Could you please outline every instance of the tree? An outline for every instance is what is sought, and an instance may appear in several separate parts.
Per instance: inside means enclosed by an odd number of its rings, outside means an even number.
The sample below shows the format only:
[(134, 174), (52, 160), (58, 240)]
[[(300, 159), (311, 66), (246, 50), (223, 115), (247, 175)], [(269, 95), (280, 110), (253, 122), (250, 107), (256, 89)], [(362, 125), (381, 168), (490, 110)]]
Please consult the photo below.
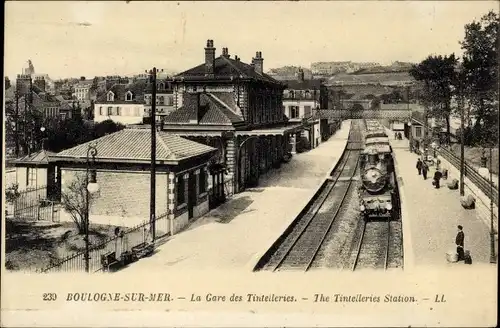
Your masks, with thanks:
[(87, 193), (87, 180), (85, 174), (76, 174), (74, 179), (69, 184), (63, 192), (61, 196), (61, 203), (63, 207), (70, 215), (78, 230), (78, 234), (84, 234), (86, 228), (87, 194), (89, 194), (88, 205), (89, 209), (96, 198), (89, 193)]
[(454, 54), (447, 56), (429, 56), (419, 64), (413, 65), (409, 72), (412, 77), (418, 81), (424, 82), (425, 88), (421, 99), (429, 109), (429, 116), (439, 119), (444, 119), (446, 123), (447, 137), (449, 143), (450, 127), (451, 101), (455, 89), (456, 77), (455, 69), (457, 62)]
[(477, 131), (480, 131), (479, 142), (483, 144), (497, 144), (498, 140), (498, 102), (499, 98), (498, 55), (498, 45), (500, 41), (498, 30), (500, 25), (500, 18), (495, 12), (491, 11), (478, 21), (465, 25), (465, 37), (461, 44), (462, 49), (464, 50), (463, 61), (463, 68), (465, 79), (465, 95), (471, 106), (471, 114), (475, 116), (478, 127)]

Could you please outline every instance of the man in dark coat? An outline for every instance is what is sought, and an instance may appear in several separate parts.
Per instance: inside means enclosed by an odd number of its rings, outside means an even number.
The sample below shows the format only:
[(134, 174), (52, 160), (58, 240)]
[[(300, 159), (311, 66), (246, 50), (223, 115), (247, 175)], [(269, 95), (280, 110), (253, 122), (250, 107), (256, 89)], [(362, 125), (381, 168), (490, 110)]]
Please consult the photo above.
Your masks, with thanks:
[(456, 237), (455, 242), (457, 246), (458, 261), (461, 261), (465, 259), (464, 254), (464, 236), (463, 227), (460, 225), (458, 225), (458, 232)]
[(422, 174), (425, 181), (427, 178), (428, 167), (426, 163), (424, 162), (422, 162)]
[(421, 175), (422, 171), (423, 164), (420, 158), (418, 158), (416, 166), (418, 173), (418, 175)]
[(439, 189), (440, 187), (440, 180), (442, 176), (442, 175), (441, 171), (437, 169), (434, 174), (434, 178), (433, 176), (434, 181), (434, 185), (436, 189)]

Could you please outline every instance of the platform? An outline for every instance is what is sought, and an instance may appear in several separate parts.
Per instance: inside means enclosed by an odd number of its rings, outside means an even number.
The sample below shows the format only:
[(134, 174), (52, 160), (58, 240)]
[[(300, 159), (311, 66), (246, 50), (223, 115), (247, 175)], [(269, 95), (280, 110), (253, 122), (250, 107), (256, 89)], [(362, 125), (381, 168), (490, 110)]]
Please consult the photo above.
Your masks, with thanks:
[(435, 168), (431, 167), (426, 181), (417, 171), (416, 166), (418, 155), (409, 152), (407, 140), (390, 140), (394, 152), (397, 176), (402, 188), (402, 211), (405, 260), (405, 269), (410, 267), (463, 265), (463, 263), (447, 263), (446, 258), (446, 253), (451, 250), (456, 250), (455, 239), (457, 232), (457, 225), (462, 225), (465, 236), (465, 249), (470, 250), (474, 263), (489, 263), (490, 255), (490, 240), (489, 227), (481, 219), (477, 210), (465, 210), (460, 203), (460, 195), (458, 190), (448, 190), (446, 183), (450, 180), (441, 180), (441, 189), (436, 189), (432, 184), (432, 178)]
[(310, 151), (294, 155), (289, 163), (282, 165), (280, 169), (272, 170), (261, 176), (258, 187), (236, 194), (229, 201), (200, 218), (184, 231), (172, 237), (159, 247), (153, 256), (142, 259), (122, 272), (157, 270), (238, 270), (251, 271), (256, 262), (304, 208), (334, 167), (346, 146), (350, 127), (350, 121), (344, 121), (341, 128), (328, 140)]

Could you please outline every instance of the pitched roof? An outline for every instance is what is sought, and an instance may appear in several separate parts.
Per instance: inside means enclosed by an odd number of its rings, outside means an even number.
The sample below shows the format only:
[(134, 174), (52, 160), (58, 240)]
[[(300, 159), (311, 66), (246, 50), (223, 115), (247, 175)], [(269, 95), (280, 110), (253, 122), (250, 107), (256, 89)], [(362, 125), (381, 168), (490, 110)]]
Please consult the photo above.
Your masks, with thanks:
[[(245, 124), (241, 114), (241, 110), (237, 105), (231, 92), (214, 92), (212, 93), (200, 93), (200, 108), (198, 108), (197, 99), (197, 95), (188, 93), (184, 94), (183, 105), (182, 107), (172, 112), (164, 117), (164, 123), (169, 124), (187, 124), (212, 125), (228, 125), (239, 126)], [(194, 121), (197, 123), (192, 123)]]
[[(214, 75), (213, 79), (221, 78), (228, 78), (253, 79), (270, 83), (280, 84), (280, 82), (267, 74), (266, 73), (260, 74), (255, 71), (254, 67), (239, 60), (237, 60), (223, 56), (220, 56), (215, 59), (214, 71)], [(195, 67), (185, 71), (175, 76), (175, 80), (182, 78), (187, 80), (201, 78), (205, 78), (205, 65), (204, 63)]]
[(45, 150), (41, 150), (32, 154), (19, 158), (13, 161), (14, 164), (48, 164), (51, 159), (52, 156), (56, 154), (56, 153), (49, 151)]
[[(144, 94), (146, 86), (146, 81), (142, 80), (139, 80), (131, 84), (114, 84), (110, 89), (105, 92), (101, 93), (97, 98), (98, 103), (124, 103), (122, 102), (131, 103), (139, 103), (144, 104)], [(107, 99), (107, 95), (109, 91), (112, 91), (114, 95), (114, 102), (109, 102)], [(134, 100), (130, 101), (126, 101), (126, 94), (130, 90), (134, 96)]]
[[(151, 137), (151, 129), (123, 129), (123, 130), (110, 134), (94, 140), (57, 153), (54, 157), (61, 158), (86, 159), (89, 144), (95, 144), (97, 149), (96, 160), (101, 160), (117, 162), (121, 160), (151, 161), (151, 151), (150, 147)], [(163, 131), (158, 131), (156, 137), (156, 157), (157, 161), (176, 161), (195, 156), (216, 151), (216, 149)]]

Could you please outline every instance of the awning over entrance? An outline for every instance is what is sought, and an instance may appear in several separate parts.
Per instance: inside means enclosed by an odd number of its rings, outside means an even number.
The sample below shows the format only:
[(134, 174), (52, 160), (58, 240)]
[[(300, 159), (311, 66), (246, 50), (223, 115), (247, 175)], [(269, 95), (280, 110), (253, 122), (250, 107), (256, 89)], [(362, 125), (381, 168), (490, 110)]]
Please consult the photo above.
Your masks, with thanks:
[(304, 126), (301, 124), (297, 124), (293, 125), (279, 126), (269, 128), (257, 129), (252, 130), (248, 131), (236, 131), (234, 136), (255, 136), (278, 135), (284, 135), (288, 133), (296, 133), (304, 129)]

